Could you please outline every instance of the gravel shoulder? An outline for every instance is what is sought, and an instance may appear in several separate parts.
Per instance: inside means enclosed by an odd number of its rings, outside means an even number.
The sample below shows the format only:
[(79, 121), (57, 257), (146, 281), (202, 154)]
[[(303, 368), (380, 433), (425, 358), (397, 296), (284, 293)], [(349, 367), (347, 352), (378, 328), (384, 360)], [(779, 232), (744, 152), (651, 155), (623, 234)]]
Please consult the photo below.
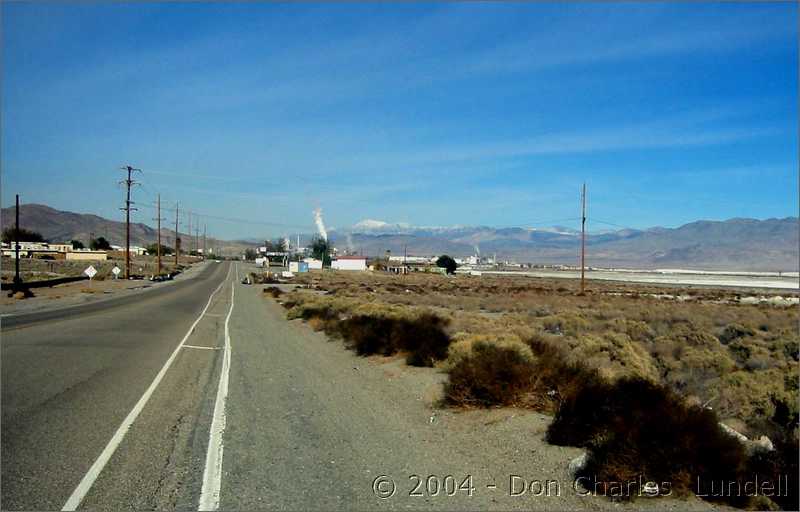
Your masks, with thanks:
[[(438, 404), (445, 375), (436, 369), (407, 367), (400, 358), (361, 358), (298, 321), (286, 322), (283, 309), (273, 300), (263, 297), (262, 286), (241, 286), (231, 322), (232, 358), (221, 509), (493, 509), (560, 510), (564, 509), (633, 510), (712, 510), (718, 507), (697, 499), (640, 499), (628, 506), (576, 492), (567, 465), (581, 450), (548, 445), (543, 438), (550, 418), (535, 412), (518, 409), (468, 410), (441, 409)], [(425, 488), (425, 480), (431, 475), (442, 481), (451, 474), (459, 485), (468, 475), (472, 475), (472, 497), (464, 491), (434, 496)], [(548, 495), (536, 496), (529, 491), (512, 497), (510, 487), (513, 474), (529, 482), (556, 481)], [(372, 486), (376, 478), (385, 475), (394, 481), (395, 493), (387, 499), (377, 498)], [(416, 481), (412, 474), (422, 478), (421, 496), (413, 496)]]

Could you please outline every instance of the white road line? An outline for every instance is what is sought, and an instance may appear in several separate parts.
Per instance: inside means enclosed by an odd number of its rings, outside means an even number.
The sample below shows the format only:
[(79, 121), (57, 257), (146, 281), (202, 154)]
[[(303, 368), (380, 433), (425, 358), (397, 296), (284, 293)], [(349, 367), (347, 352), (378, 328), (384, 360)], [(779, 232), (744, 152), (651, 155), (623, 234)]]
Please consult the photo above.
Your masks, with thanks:
[(236, 272), (236, 277), (231, 287), (231, 305), (226, 317), (224, 329), (225, 335), (225, 345), (223, 362), (213, 416), (202, 486), (198, 509), (202, 511), (214, 511), (219, 508), (222, 473), (223, 451), (224, 451), (223, 436), (226, 425), (226, 404), (228, 391), (231, 351), (229, 324), (234, 306), (235, 283), (238, 282), (238, 266)]
[(145, 406), (181, 349), (210, 306), (214, 296), (229, 279), (230, 273), (230, 268), (227, 276), (211, 294), (205, 307), (154, 379), (148, 388), (124, 420), (101, 453), (63, 506), (62, 511), (72, 511), (76, 510), (122, 441), (125, 435)]
[(183, 345), (183, 348), (196, 349), (215, 350), (219, 350), (222, 348), (220, 347), (199, 346), (191, 345)]

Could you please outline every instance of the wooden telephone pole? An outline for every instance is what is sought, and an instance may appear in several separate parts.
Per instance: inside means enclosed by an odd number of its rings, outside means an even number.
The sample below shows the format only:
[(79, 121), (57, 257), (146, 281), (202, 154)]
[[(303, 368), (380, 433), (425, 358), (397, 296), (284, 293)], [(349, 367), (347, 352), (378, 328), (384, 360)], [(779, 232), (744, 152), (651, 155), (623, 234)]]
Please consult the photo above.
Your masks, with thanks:
[(137, 183), (132, 178), (132, 172), (142, 172), (141, 169), (136, 169), (129, 165), (121, 167), (122, 170), (127, 171), (127, 179), (121, 181), (120, 183), (124, 183), (126, 185), (127, 193), (125, 207), (120, 209), (126, 211), (126, 239), (125, 262), (125, 277), (127, 280), (130, 276), (130, 212), (138, 210), (135, 208), (131, 208), (131, 204), (135, 204), (131, 200), (131, 186)]
[(187, 233), (189, 242), (188, 249), (188, 254), (191, 255), (192, 247), (192, 239), (191, 218), (191, 211), (187, 211), (188, 219), (188, 231)]
[(180, 203), (176, 202), (175, 217), (175, 248), (174, 246), (175, 254), (175, 264), (176, 270), (179, 263), (180, 240), (179, 235), (179, 204)]
[(20, 275), (20, 247), (19, 240), (20, 236), (19, 219), (19, 194), (16, 194), (15, 223), (15, 231), (13, 240), (15, 245), (15, 272), (13, 292), (11, 293), (18, 291), (22, 282)]
[(584, 183), (582, 188), (582, 192), (581, 196), (582, 200), (582, 209), (581, 240), (581, 284), (580, 287), (583, 294), (585, 290), (585, 233), (586, 211), (586, 184)]
[(157, 275), (161, 274), (162, 263), (161, 256), (161, 221), (166, 219), (161, 219), (160, 206), (160, 194), (158, 194), (157, 205), (157, 218), (153, 220), (157, 220)]

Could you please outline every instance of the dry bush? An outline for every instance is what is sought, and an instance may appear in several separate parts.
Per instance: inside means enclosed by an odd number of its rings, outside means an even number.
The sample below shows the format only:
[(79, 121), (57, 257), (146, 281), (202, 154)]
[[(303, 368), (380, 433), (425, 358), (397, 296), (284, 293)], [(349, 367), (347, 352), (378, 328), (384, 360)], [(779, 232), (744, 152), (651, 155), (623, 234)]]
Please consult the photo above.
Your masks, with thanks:
[(408, 352), (407, 363), (414, 366), (433, 366), (438, 361), (446, 359), (450, 340), (445, 331), (448, 321), (435, 315), (426, 313), (412, 320), (400, 320), (393, 326), (392, 333), (393, 342), (397, 344), (402, 351)]
[(785, 377), (782, 371), (775, 369), (757, 371), (737, 371), (721, 376), (716, 407), (722, 417), (741, 417), (754, 423), (755, 419), (773, 419), (776, 415), (778, 403), (783, 403), (788, 407), (787, 414), (797, 417), (798, 413), (797, 392), (797, 384), (798, 376), (796, 368), (791, 377)]
[(505, 335), (483, 334), (468, 334), (464, 332), (460, 332), (453, 336), (452, 341), (448, 349), (448, 355), (443, 368), (447, 370), (451, 369), (464, 359), (473, 356), (472, 351), (474, 345), (478, 343), (484, 343), (514, 349), (522, 353), (523, 357), (531, 361), (533, 360), (533, 354), (529, 346), (524, 343), (519, 336), (511, 334)]
[(292, 293), (287, 301), (289, 310), (287, 314), (288, 319), (300, 318), (312, 322), (314, 330), (323, 330), (330, 335), (345, 339), (350, 347), (360, 355), (380, 354), (386, 356), (401, 352), (407, 353), (407, 363), (416, 366), (433, 366), (436, 362), (446, 358), (450, 339), (445, 330), (449, 322), (448, 318), (397, 306), (370, 302), (363, 303), (351, 298), (312, 295), (307, 293)]
[[(800, 469), (798, 465), (798, 440), (796, 436), (780, 436), (773, 440), (775, 451), (756, 450), (747, 461), (747, 465), (744, 472), (746, 477), (751, 480), (765, 481), (772, 482), (777, 490), (776, 482), (780, 481), (788, 488), (770, 498), (783, 510), (800, 510)], [(767, 507), (757, 507), (762, 510)]]
[(573, 362), (582, 364), (598, 370), (604, 378), (612, 379), (628, 376), (636, 376), (651, 380), (658, 380), (659, 373), (651, 356), (641, 344), (634, 342), (625, 334), (611, 332), (607, 332), (600, 335), (587, 334), (575, 339), (564, 340), (570, 347), (569, 359)]
[(271, 287), (266, 287), (263, 289), (263, 293), (271, 295), (274, 299), (280, 296), (284, 293), (278, 288), (274, 286), (269, 286)]
[[(724, 289), (671, 290), (662, 286), (612, 283), (593, 283), (585, 297), (576, 295), (577, 285), (563, 280), (494, 276), (445, 278), (441, 276), (414, 274), (405, 276), (325, 272), (299, 276), (318, 289), (336, 290), (336, 296), (313, 296), (296, 301), (289, 293), (282, 298), (289, 303), (290, 316), (303, 318), (319, 314), (339, 320), (358, 314), (412, 318), (424, 310), (451, 321), (444, 330), (454, 341), (445, 369), (454, 365), (456, 354), (469, 352), (461, 341), (474, 336), (502, 346), (506, 340), (526, 340), (538, 359), (536, 343), (560, 347), (562, 362), (557, 368), (585, 367), (611, 380), (634, 375), (664, 384), (681, 394), (719, 407), (717, 400), (724, 399), (726, 417), (743, 419), (750, 427), (771, 419), (763, 416), (774, 409), (768, 396), (791, 394), (800, 353), (797, 334), (798, 314), (796, 308), (718, 303), (735, 300), (738, 292)], [(748, 389), (725, 376), (735, 372), (758, 374), (751, 404)], [(534, 384), (531, 393), (539, 397), (547, 392), (545, 384)], [(527, 401), (533, 407), (547, 409), (553, 402)], [(689, 302), (664, 297), (690, 294)], [(551, 382), (549, 390), (561, 388)], [(548, 374), (545, 368), (537, 376)], [(330, 327), (322, 328), (335, 334)]]
[(529, 356), (513, 346), (503, 346), (483, 341), (478, 341), (472, 345), (469, 355), (460, 358), (450, 370), (448, 380), (445, 386), (445, 401), (450, 404), (463, 406), (468, 405), (488, 406), (495, 405), (516, 405), (530, 389), (533, 377), (534, 368)]
[(756, 330), (750, 327), (746, 327), (738, 323), (734, 323), (726, 326), (719, 336), (719, 341), (726, 345), (733, 341), (746, 336), (753, 336)]
[(634, 482), (632, 493), (616, 496), (622, 499), (634, 498), (640, 492), (637, 479), (641, 476), (643, 481), (670, 482), (673, 492), (688, 493), (695, 488), (696, 481), (707, 483), (740, 479), (746, 464), (746, 455), (742, 444), (720, 428), (716, 415), (710, 410), (688, 405), (668, 388), (642, 379), (622, 379), (612, 384), (599, 382), (585, 387), (576, 395), (562, 403), (547, 433), (548, 441), (554, 444), (586, 447), (589, 451), (588, 463), (579, 473), (593, 489), (604, 489), (614, 482)]

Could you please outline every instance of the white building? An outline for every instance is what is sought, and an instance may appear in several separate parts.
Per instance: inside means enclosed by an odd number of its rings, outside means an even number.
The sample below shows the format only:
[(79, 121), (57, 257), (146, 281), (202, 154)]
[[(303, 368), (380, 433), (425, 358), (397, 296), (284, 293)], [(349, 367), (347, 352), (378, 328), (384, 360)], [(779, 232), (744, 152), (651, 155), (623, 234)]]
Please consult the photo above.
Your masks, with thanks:
[(66, 260), (81, 260), (79, 261), (108, 260), (108, 255), (106, 251), (100, 250), (96, 251), (86, 249), (82, 250), (71, 251), (66, 254)]
[(330, 267), (335, 270), (342, 270), (363, 271), (367, 271), (366, 257), (358, 256), (340, 256), (333, 260)]
[(390, 256), (389, 259), (390, 262), (399, 263), (415, 263), (419, 264), (430, 263), (435, 263), (437, 257), (411, 256)]
[(308, 269), (311, 270), (321, 270), (323, 265), (323, 261), (312, 258), (306, 258), (302, 261), (308, 264)]

